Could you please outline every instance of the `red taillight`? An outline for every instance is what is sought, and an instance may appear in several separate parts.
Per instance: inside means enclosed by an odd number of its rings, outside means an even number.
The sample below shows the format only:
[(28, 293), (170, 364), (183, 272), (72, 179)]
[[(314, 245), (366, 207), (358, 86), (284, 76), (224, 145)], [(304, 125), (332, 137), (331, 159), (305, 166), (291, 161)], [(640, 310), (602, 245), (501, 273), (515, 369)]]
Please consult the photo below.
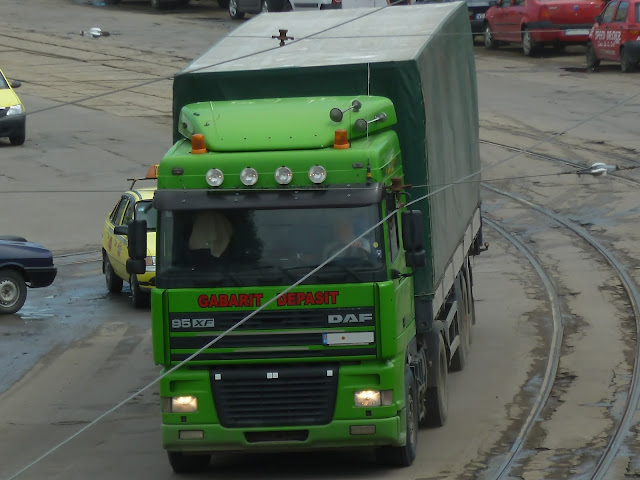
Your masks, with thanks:
[(341, 4), (342, 2), (342, 0), (332, 0), (332, 2), (330, 3), (335, 4)]

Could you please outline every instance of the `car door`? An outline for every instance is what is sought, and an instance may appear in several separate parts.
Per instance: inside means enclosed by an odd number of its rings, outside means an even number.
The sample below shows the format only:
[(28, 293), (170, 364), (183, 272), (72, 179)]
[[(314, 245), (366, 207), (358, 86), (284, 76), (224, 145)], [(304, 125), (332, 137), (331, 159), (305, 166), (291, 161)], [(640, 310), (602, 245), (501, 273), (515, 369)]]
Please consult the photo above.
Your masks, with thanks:
[(499, 0), (494, 11), (493, 18), (492, 27), (495, 39), (508, 40), (509, 36), (508, 27), (508, 19), (507, 17), (512, 0)]
[(596, 23), (593, 28), (592, 43), (597, 58), (607, 60), (612, 60), (615, 56), (615, 52), (612, 51), (609, 45), (611, 36), (610, 34), (611, 24), (614, 18), (614, 15), (619, 3), (617, 0), (609, 3), (606, 7), (601, 16), (601, 21)]
[[(514, 42), (518, 42), (521, 41), (521, 27), (525, 13), (525, 0), (520, 0), (513, 0), (511, 6), (506, 10), (505, 19), (505, 29), (508, 39)], [(533, 1), (531, 0), (526, 0), (527, 1)]]
[[(114, 272), (121, 278), (129, 278), (126, 269), (126, 261), (128, 253), (126, 237), (121, 235), (114, 234), (114, 228), (124, 224), (124, 217), (130, 206), (130, 203), (133, 203), (131, 197), (126, 194), (122, 196), (118, 206), (110, 218), (107, 245), (107, 253)], [(133, 204), (130, 208), (133, 209)]]
[(625, 34), (628, 29), (627, 18), (629, 11), (629, 2), (625, 0), (626, 1), (620, 1), (618, 7), (615, 12), (613, 20), (610, 25), (610, 29), (608, 34), (610, 37), (610, 47), (612, 50), (612, 59), (616, 61), (620, 61), (620, 48), (624, 41)]

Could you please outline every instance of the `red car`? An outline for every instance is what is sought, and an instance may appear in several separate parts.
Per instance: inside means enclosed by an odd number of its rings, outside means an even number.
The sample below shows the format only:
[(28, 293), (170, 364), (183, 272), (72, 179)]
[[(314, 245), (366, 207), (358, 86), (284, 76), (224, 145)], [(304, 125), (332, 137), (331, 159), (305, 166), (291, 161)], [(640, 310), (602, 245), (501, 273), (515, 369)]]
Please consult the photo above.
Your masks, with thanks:
[(587, 45), (586, 58), (588, 69), (594, 71), (599, 64), (601, 60), (620, 62), (622, 73), (631, 71), (640, 64), (640, 0), (631, 1), (623, 0), (610, 1), (600, 16), (596, 17), (596, 24), (592, 27), (589, 37), (589, 41)]
[(489, 8), (485, 15), (484, 30), (485, 46), (490, 49), (497, 48), (500, 43), (521, 43), (523, 52), (527, 56), (533, 56), (538, 49), (547, 44), (560, 48), (565, 45), (576, 44), (586, 44), (594, 19), (602, 10), (604, 3), (600, 0), (498, 0), (496, 4)]

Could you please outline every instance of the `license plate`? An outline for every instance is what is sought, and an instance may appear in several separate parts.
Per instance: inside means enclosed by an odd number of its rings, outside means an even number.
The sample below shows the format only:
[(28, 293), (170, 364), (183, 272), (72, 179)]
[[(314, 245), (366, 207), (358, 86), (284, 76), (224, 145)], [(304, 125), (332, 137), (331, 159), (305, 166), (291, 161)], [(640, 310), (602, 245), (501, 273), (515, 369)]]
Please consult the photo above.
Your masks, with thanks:
[(483, 13), (478, 13), (475, 15), (475, 19), (483, 19), (485, 18), (485, 14)]
[(565, 36), (580, 36), (589, 35), (589, 30), (587, 29), (572, 29), (570, 30), (565, 30)]

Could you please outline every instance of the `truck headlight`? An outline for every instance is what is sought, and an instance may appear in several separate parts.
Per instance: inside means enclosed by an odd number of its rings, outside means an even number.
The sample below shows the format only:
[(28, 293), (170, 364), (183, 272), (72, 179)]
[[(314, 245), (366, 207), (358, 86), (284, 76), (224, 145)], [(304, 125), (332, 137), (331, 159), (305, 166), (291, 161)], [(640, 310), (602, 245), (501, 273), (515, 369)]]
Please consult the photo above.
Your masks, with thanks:
[(24, 113), (24, 108), (22, 104), (17, 104), (19, 105), (14, 105), (9, 107), (6, 113), (6, 116), (22, 114)]
[(393, 402), (393, 394), (392, 390), (364, 390), (362, 391), (358, 391), (354, 393), (354, 403), (356, 407), (390, 406)]
[(193, 413), (197, 411), (197, 397), (193, 396), (181, 396), (177, 397), (171, 397), (166, 400), (170, 400), (170, 409), (168, 413)]

